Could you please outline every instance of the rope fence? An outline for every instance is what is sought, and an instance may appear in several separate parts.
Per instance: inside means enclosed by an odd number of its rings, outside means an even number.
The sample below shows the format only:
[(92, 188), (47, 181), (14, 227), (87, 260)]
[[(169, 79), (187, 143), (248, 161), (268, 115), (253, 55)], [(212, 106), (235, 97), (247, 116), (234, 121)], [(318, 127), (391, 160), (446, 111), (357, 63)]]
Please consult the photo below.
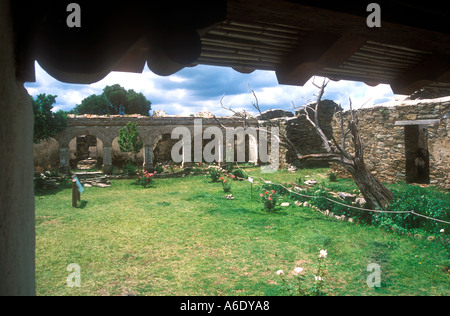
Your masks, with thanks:
[[(414, 212), (414, 210), (408, 211), (394, 211), (376, 210), (358, 207), (342, 203), (334, 200), (327, 197), (321, 197), (333, 203), (350, 208), (362, 211), (370, 212), (383, 213), (406, 214), (411, 214), (431, 220), (439, 222), (450, 225), (450, 222), (434, 218), (421, 214)], [(291, 193), (297, 195), (301, 197), (313, 199), (318, 198), (317, 196), (312, 196), (303, 194), (293, 191), (281, 184), (277, 183), (273, 183), (266, 180), (261, 177), (253, 177), (240, 167), (236, 161), (236, 166), (249, 177), (253, 179), (258, 178), (266, 184), (271, 184), (279, 186)]]

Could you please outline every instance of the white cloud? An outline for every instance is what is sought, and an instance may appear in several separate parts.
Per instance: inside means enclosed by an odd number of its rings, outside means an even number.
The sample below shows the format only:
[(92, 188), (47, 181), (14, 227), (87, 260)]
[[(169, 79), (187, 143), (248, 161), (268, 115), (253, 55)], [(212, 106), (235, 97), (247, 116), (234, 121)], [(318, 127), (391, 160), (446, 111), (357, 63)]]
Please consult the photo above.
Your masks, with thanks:
[[(85, 98), (93, 94), (101, 94), (104, 87), (108, 85), (118, 84), (127, 89), (133, 89), (137, 92), (142, 92), (152, 103), (152, 110), (159, 109), (173, 115), (185, 115), (194, 114), (200, 111), (210, 111), (217, 115), (232, 115), (220, 107), (220, 99), (225, 91), (223, 102), (226, 107), (231, 106), (235, 111), (244, 110), (257, 114), (251, 103), (256, 101), (248, 87), (249, 83), (257, 96), (262, 111), (279, 108), (292, 111), (292, 101), (297, 107), (314, 100), (318, 90), (312, 83), (320, 84), (324, 78), (317, 77), (310, 79), (303, 87), (284, 85), (279, 85), (274, 71), (256, 71), (250, 74), (240, 74), (231, 69), (222, 67), (200, 66), (184, 69), (172, 76), (162, 77), (153, 73), (146, 67), (142, 74), (119, 72), (113, 72), (98, 82), (90, 85), (68, 84), (57, 81), (49, 75), (36, 62), (36, 82), (25, 85), (29, 93), (34, 96), (40, 93), (58, 95), (55, 109), (70, 110)], [(366, 106), (387, 101), (394, 95), (388, 85), (379, 85), (371, 88), (363, 83), (342, 80), (337, 82), (331, 81), (327, 86), (324, 97), (341, 104), (344, 108), (348, 108), (348, 98), (351, 97), (353, 105), (357, 108), (370, 99)]]

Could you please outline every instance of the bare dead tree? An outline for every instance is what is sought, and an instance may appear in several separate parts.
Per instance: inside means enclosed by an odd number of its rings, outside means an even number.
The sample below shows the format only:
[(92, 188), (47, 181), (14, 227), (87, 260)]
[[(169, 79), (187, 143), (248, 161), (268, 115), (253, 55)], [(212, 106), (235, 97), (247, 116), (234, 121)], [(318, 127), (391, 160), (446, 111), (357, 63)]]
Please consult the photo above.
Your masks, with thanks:
[[(226, 106), (222, 103), (226, 94), (223, 94), (220, 100), (220, 104), (222, 108), (233, 113), (237, 117), (242, 119), (244, 128), (248, 127), (248, 120), (252, 117), (249, 113), (244, 110), (241, 112), (234, 111), (231, 106)], [(301, 153), (298, 149), (286, 135), (278, 134), (273, 137), (281, 144), (283, 144), (293, 150), (298, 157)], [(271, 135), (271, 130), (268, 128), (276, 125), (269, 119), (260, 119), (260, 121), (264, 121), (264, 127), (257, 126), (259, 127), (251, 126), (259, 131), (263, 130), (264, 133)], [(256, 93), (251, 87), (249, 82), (248, 87), (252, 94), (255, 100), (252, 105), (261, 117), (262, 113)], [(224, 129), (226, 128), (219, 119), (214, 114), (213, 117), (218, 124), (219, 127)]]
[[(300, 161), (312, 160), (317, 161), (335, 162), (341, 165), (350, 173), (365, 199), (367, 208), (385, 209), (393, 199), (393, 195), (391, 191), (380, 182), (367, 168), (364, 162), (364, 158), (363, 145), (358, 128), (358, 120), (350, 99), (350, 116), (347, 129), (345, 131), (343, 110), (340, 106), (337, 114), (335, 111), (335, 117), (339, 112), (340, 120), (340, 127), (341, 135), (340, 144), (335, 138), (333, 134), (329, 139), (320, 126), (319, 117), (319, 106), (329, 80), (324, 79), (323, 84), (317, 85), (314, 81), (313, 83), (319, 90), (315, 104), (301, 107), (301, 110), (322, 141), (323, 153), (302, 155), (298, 149), (289, 139), (286, 135), (280, 134), (278, 141), (282, 143), (294, 150), (297, 156)], [(231, 108), (223, 105), (223, 101), (224, 95), (220, 101), (222, 108), (230, 111), (242, 119), (246, 128), (248, 116), (244, 110), (244, 116)], [(255, 92), (249, 85), (249, 88), (255, 100), (252, 105), (260, 115), (261, 113), (259, 102)], [(352, 154), (347, 148), (347, 137), (351, 134)], [(271, 120), (265, 120), (265, 131), (268, 131), (267, 127), (272, 126)], [(215, 118), (220, 127), (224, 127), (220, 120)], [(260, 130), (261, 126), (256, 129)]]
[[(347, 131), (344, 127), (344, 118), (342, 108), (339, 109), (340, 117), (340, 127), (342, 136), (340, 145), (333, 135), (329, 140), (323, 131), (319, 123), (319, 106), (326, 87), (329, 81), (325, 79), (320, 86), (312, 82), (319, 90), (314, 107), (303, 106), (302, 109), (307, 120), (317, 132), (321, 139), (325, 153), (302, 155), (297, 156), (301, 160), (309, 160), (335, 162), (343, 166), (352, 176), (364, 197), (366, 201), (366, 207), (370, 208), (385, 209), (393, 199), (393, 195), (391, 191), (378, 180), (367, 168), (364, 161), (364, 156), (363, 145), (358, 128), (358, 121), (352, 107), (351, 98), (350, 101), (350, 116)], [(351, 143), (353, 146), (353, 154), (346, 149), (347, 139), (349, 133), (351, 136)], [(310, 117), (309, 113), (313, 113), (313, 118)]]

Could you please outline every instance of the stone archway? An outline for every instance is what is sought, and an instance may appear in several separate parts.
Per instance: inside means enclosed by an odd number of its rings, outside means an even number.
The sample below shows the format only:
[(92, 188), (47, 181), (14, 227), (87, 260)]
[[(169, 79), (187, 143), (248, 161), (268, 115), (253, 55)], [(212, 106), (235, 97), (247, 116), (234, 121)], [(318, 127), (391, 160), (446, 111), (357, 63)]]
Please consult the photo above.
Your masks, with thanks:
[[(71, 139), (68, 146), (69, 150), (68, 154), (69, 156), (69, 165), (71, 169), (81, 169), (83, 168), (78, 166), (81, 164), (91, 165), (90, 167), (98, 166), (103, 164), (103, 144), (102, 140), (95, 135), (79, 135)], [(93, 162), (89, 162), (90, 159)]]
[[(103, 166), (105, 166), (105, 161), (108, 161), (108, 153), (111, 154), (111, 149), (110, 151), (112, 141), (109, 141), (109, 138), (104, 135), (101, 131), (93, 127), (74, 128), (68, 127), (63, 131), (57, 134), (55, 137), (58, 141), (60, 145), (59, 151), (60, 153), (60, 160), (59, 162), (60, 172), (67, 174), (70, 172), (71, 166), (71, 160), (73, 167), (78, 161), (83, 159), (84, 155), (79, 153), (77, 155), (77, 151), (80, 152), (80, 149), (77, 149), (77, 139), (84, 136), (95, 137), (97, 145), (101, 144), (103, 148), (102, 152), (103, 160)], [(71, 146), (71, 141), (72, 143), (72, 149)], [(97, 153), (98, 156), (98, 150)]]

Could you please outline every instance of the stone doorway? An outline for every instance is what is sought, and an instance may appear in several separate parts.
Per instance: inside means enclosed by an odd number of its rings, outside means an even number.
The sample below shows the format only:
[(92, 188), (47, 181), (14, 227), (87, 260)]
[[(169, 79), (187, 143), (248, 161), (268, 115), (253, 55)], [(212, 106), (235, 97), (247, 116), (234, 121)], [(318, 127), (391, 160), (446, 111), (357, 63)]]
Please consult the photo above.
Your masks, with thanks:
[(430, 184), (430, 156), (428, 148), (428, 126), (441, 123), (439, 119), (424, 119), (426, 120), (404, 121), (396, 121), (395, 126), (404, 126), (405, 144), (405, 156), (406, 160), (405, 167), (406, 182), (409, 183)]
[[(102, 161), (102, 149), (101, 142), (96, 136), (92, 135), (79, 135), (72, 139), (69, 145), (69, 158), (70, 156), (69, 164), (71, 169), (92, 169), (97, 167)], [(100, 147), (98, 146), (100, 142)]]
[(406, 167), (406, 181), (409, 183), (430, 184), (430, 167), (429, 162), (428, 139), (428, 129), (427, 125), (405, 125), (405, 145)]

